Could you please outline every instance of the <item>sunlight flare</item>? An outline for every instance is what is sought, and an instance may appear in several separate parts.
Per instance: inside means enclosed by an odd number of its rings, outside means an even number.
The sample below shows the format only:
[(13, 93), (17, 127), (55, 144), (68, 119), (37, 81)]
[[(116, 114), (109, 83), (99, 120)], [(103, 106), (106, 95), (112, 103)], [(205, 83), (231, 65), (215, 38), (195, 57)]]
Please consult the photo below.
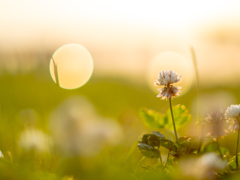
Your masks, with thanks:
[(80, 87), (84, 85), (90, 78), (92, 74), (93, 70), (93, 61), (91, 56), (87, 49), (81, 45), (77, 44), (69, 44), (62, 46), (54, 52), (50, 62), (50, 73), (55, 83), (56, 79), (54, 71), (54, 61), (57, 67), (57, 71), (59, 86), (65, 89), (75, 89)]

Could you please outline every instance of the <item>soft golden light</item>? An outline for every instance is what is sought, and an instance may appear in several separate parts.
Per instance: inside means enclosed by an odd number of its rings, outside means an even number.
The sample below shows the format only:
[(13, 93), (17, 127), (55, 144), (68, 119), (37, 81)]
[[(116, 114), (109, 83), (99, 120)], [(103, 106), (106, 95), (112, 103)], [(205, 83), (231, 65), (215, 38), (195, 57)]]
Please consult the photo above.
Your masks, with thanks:
[(81, 45), (77, 44), (69, 44), (62, 46), (54, 52), (50, 62), (50, 73), (54, 81), (55, 82), (56, 82), (56, 78), (54, 72), (54, 65), (53, 58), (55, 62), (56, 63), (58, 76), (59, 86), (66, 89), (73, 89), (78, 88), (84, 85), (90, 78), (92, 74), (93, 70), (93, 61), (91, 56), (87, 49)]
[(184, 94), (188, 91), (192, 84), (194, 75), (193, 68), (191, 61), (187, 59), (187, 58), (180, 54), (175, 52), (162, 52), (154, 57), (150, 62), (147, 71), (147, 81), (149, 85), (149, 86), (154, 92), (158, 93), (158, 87), (154, 86), (154, 81), (158, 79), (158, 75), (160, 71), (167, 70), (171, 70), (176, 72), (179, 76), (182, 75), (182, 81), (175, 84), (175, 86), (179, 86), (182, 87), (181, 91), (180, 96)]

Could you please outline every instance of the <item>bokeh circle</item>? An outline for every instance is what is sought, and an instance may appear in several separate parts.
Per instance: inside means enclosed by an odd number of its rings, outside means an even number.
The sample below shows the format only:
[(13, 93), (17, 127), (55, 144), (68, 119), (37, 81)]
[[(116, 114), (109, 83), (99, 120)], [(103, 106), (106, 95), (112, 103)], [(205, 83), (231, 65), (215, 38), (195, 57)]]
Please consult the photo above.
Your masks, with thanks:
[(54, 61), (57, 67), (57, 71), (59, 86), (65, 89), (75, 89), (80, 87), (84, 85), (90, 78), (92, 74), (93, 70), (93, 62), (91, 54), (89, 52), (86, 48), (79, 44), (66, 44), (57, 49), (52, 56), (49, 67), (51, 76), (55, 83), (56, 83), (56, 79), (54, 71)]

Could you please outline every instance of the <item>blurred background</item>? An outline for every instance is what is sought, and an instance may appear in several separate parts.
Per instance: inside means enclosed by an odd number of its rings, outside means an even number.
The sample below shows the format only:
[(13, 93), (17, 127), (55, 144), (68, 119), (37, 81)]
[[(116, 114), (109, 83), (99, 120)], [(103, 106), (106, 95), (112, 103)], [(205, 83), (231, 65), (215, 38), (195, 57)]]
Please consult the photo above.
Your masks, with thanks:
[[(6, 157), (18, 164), (27, 164), (23, 171), (29, 172), (29, 165), (36, 170), (45, 169), (49, 174), (40, 174), (46, 178), (78, 179), (79, 175), (86, 179), (93, 179), (97, 177), (105, 179), (113, 177), (119, 173), (124, 178), (135, 169), (137, 162), (141, 159), (141, 155), (135, 147), (142, 134), (151, 130), (144, 127), (139, 116), (139, 108), (145, 107), (164, 113), (168, 107), (168, 102), (157, 99), (157, 88), (152, 86), (160, 71), (171, 69), (182, 75), (183, 83), (178, 85), (183, 87), (181, 96), (173, 100), (173, 105), (184, 104), (192, 115), (192, 123), (188, 126), (195, 127), (197, 108), (197, 94), (195, 73), (190, 51), (190, 45), (195, 49), (200, 79), (200, 114), (203, 119), (213, 107), (219, 106), (225, 110), (230, 104), (239, 104), (240, 76), (240, 2), (223, 0), (179, 1), (175, 0), (167, 1), (141, 1), (129, 0), (115, 1), (105, 0), (99, 1), (95, 0), (81, 1), (73, 0), (67, 1), (43, 0), (39, 1), (21, 0), (12, 0), (6, 1), (0, 0), (0, 104), (1, 108), (0, 131), (0, 149)], [(61, 46), (70, 43), (78, 43), (87, 48), (93, 58), (94, 66), (92, 77), (84, 86), (74, 90), (68, 90), (58, 87), (53, 81), (49, 72), (49, 63), (53, 53)], [(220, 140), (222, 145), (230, 149), (233, 154), (235, 146), (227, 143), (234, 137), (234, 134)], [(200, 129), (187, 127), (179, 133), (185, 135), (198, 135)], [(6, 179), (20, 177), (28, 179), (14, 168), (13, 173), (2, 173)], [(35, 157), (34, 161), (38, 162), (36, 168), (29, 157)], [(43, 153), (40, 159), (36, 154)], [(31, 173), (28, 178), (37, 175)], [(53, 178), (52, 173), (58, 174)], [(95, 171), (95, 175), (89, 172)], [(126, 170), (126, 174), (120, 173)]]

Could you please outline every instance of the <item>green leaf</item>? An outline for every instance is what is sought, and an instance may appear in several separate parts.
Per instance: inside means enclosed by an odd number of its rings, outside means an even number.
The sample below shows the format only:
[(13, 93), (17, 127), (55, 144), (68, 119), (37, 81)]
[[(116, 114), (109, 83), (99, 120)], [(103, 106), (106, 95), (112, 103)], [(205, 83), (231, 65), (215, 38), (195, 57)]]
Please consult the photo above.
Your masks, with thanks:
[[(169, 152), (173, 157), (178, 158), (181, 156), (177, 153), (171, 152)], [(173, 158), (173, 160), (174, 160), (174, 159)]]
[[(174, 119), (176, 126), (177, 130), (178, 129), (182, 127), (188, 123), (189, 123), (191, 119), (191, 115), (189, 114), (187, 109), (186, 109), (184, 105), (182, 105), (172, 106)], [(173, 129), (171, 113), (170, 108), (169, 108), (166, 113), (166, 115), (169, 123), (170, 122), (172, 122), (167, 124), (169, 125), (167, 125), (169, 129)]]
[(160, 146), (162, 146), (170, 150), (171, 151), (178, 152), (178, 149), (174, 142), (171, 141), (167, 139), (162, 139), (160, 142)]
[(151, 158), (159, 158), (160, 156), (160, 151), (157, 149), (151, 146), (141, 142), (139, 142), (138, 147), (140, 151), (142, 154), (143, 155), (146, 157)]
[[(141, 119), (142, 119), (144, 124), (151, 128), (158, 128), (156, 129), (166, 128), (166, 127), (172, 130), (173, 130), (172, 119), (170, 109), (167, 110), (166, 114), (162, 114), (157, 112), (153, 110), (150, 110), (146, 108), (142, 108), (141, 110), (140, 108), (140, 113)], [(178, 129), (182, 127), (188, 123), (191, 119), (191, 115), (189, 114), (187, 109), (182, 105), (176, 105), (178, 106), (173, 106), (173, 113), (176, 126), (177, 130)]]
[(148, 165), (142, 165), (141, 167), (146, 170), (150, 172), (154, 170), (154, 168)]
[(229, 149), (228, 148), (220, 147), (220, 150), (222, 154), (224, 157), (224, 159), (226, 155), (227, 157), (229, 154)]
[(154, 131), (150, 131), (155, 135), (161, 140), (161, 139), (165, 139), (165, 135), (161, 134), (160, 132)]
[[(203, 152), (207, 153), (208, 152), (217, 152), (215, 153), (219, 154), (218, 143), (216, 142), (211, 142), (209, 143), (204, 147)], [(223, 156), (227, 155), (225, 156), (229, 155), (229, 149), (222, 147), (220, 147), (220, 150)]]
[(141, 119), (142, 119), (144, 124), (151, 128), (166, 128), (164, 127), (168, 124), (168, 120), (166, 116), (166, 115), (159, 113), (153, 110), (150, 110), (146, 108), (142, 108), (141, 110), (140, 108), (140, 113)]
[[(228, 166), (231, 170), (236, 170), (236, 156), (233, 156), (233, 157), (229, 159)], [(238, 162), (240, 162), (240, 153), (238, 153)]]
[(142, 139), (142, 143), (146, 143), (145, 144), (155, 147), (153, 146), (158, 146), (159, 148), (160, 144), (160, 141), (158, 137), (154, 134), (144, 134)]
[(189, 153), (191, 153), (197, 150), (198, 150), (199, 146), (200, 140), (198, 137), (186, 136), (182, 137), (180, 137), (179, 140), (179, 142), (182, 148), (186, 148)]
[(174, 164), (173, 165), (173, 161), (170, 157), (168, 160), (167, 158), (166, 165), (167, 166), (173, 166)]
[(216, 142), (211, 142), (207, 144), (206, 144), (203, 150), (203, 152), (207, 153), (208, 152), (214, 152), (218, 151), (218, 143)]

